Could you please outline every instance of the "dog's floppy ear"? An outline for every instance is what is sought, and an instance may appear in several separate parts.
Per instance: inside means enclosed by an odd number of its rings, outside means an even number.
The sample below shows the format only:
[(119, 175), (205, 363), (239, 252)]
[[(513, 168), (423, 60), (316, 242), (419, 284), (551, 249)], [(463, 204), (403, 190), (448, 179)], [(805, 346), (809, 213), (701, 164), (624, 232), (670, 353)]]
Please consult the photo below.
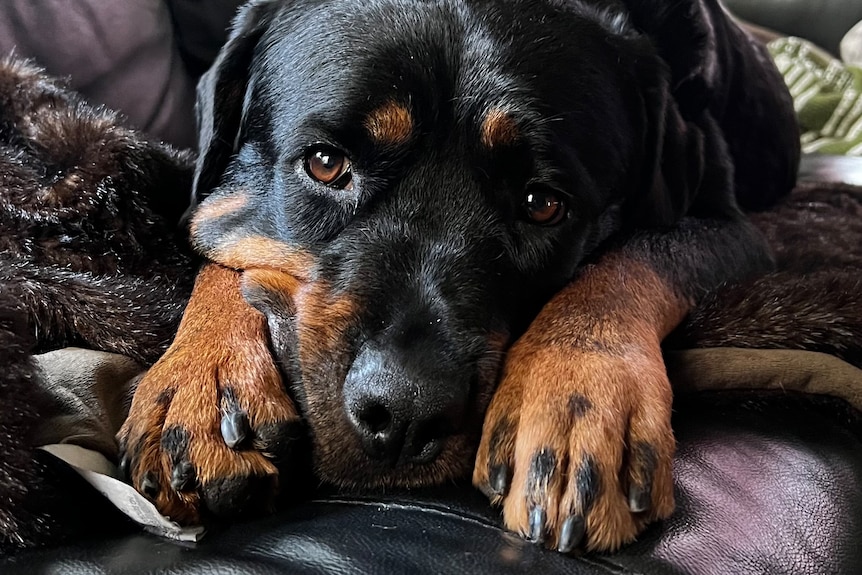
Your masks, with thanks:
[(638, 225), (655, 226), (666, 226), (674, 223), (687, 212), (694, 201), (701, 184), (705, 167), (703, 134), (699, 128), (684, 120), (663, 82), (653, 79), (650, 84), (642, 89), (642, 100), (645, 116), (643, 147), (644, 156), (641, 165), (641, 175), (634, 183), (633, 197), (628, 202), (628, 214)]
[(726, 18), (717, 0), (625, 0), (634, 26), (651, 39), (659, 55), (666, 64), (670, 73), (670, 91), (685, 117), (691, 117), (707, 107), (716, 82), (720, 81), (720, 56), (717, 51), (720, 44), (716, 39), (717, 25)]
[(714, 21), (725, 18), (716, 0), (625, 0), (633, 26), (650, 42), (660, 60), (652, 65), (642, 61), (637, 68), (646, 120), (644, 148), (646, 155), (635, 201), (631, 203), (631, 214), (643, 225), (669, 225), (686, 213), (693, 203), (703, 179), (704, 171), (708, 169), (705, 153), (714, 153), (718, 157), (709, 159), (709, 166), (722, 167), (724, 148), (706, 132), (718, 128), (707, 118), (710, 101), (714, 96), (718, 70)]
[(277, 0), (253, 0), (241, 8), (235, 18), (229, 38), (211, 67), (202, 77), (197, 88), (197, 113), (199, 154), (195, 170), (192, 194), (192, 207), (204, 199), (217, 184), (231, 157), (235, 153), (252, 58), (258, 41), (275, 16), (278, 4)]

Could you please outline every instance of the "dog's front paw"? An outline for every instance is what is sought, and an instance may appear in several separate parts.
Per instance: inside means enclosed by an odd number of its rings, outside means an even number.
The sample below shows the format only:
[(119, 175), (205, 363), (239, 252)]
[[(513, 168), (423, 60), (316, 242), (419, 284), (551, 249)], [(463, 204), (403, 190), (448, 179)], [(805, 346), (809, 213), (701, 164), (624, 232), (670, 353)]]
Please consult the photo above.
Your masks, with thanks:
[(578, 549), (610, 551), (632, 540), (649, 522), (669, 516), (674, 506), (671, 466), (675, 443), (670, 425), (671, 392), (657, 340), (651, 343), (633, 341), (606, 349), (599, 340), (590, 345), (571, 345), (547, 335), (553, 326), (534, 325), (509, 351), (501, 383), (488, 410), (474, 473), (474, 483), (496, 503), (502, 503), (505, 526), (532, 540), (566, 553)]
[(238, 273), (210, 265), (200, 275), (176, 339), (166, 354), (149, 370), (138, 385), (127, 420), (119, 432), (121, 468), (136, 489), (152, 500), (161, 513), (183, 524), (199, 523), (208, 513), (219, 516), (266, 510), (272, 506), (278, 487), (278, 465), (285, 460), (300, 430), (300, 419), (268, 349), (264, 318), (240, 299)]

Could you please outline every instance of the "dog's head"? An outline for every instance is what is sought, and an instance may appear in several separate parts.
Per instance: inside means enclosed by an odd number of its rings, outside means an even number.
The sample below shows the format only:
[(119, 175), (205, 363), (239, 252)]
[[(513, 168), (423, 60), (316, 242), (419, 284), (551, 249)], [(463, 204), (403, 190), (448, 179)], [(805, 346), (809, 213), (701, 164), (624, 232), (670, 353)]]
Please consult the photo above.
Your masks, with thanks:
[(619, 14), (570, 3), (380, 1), (349, 3), (309, 0), (298, 2), (256, 1), (241, 11), (229, 42), (198, 89), (201, 134), (192, 235), (195, 245), (212, 260), (246, 270), (245, 297), (268, 317), (273, 346), (312, 432), (317, 470), (324, 479), (346, 485), (414, 485), (466, 474), (505, 349), (549, 297), (566, 283), (593, 249), (624, 225), (672, 222), (685, 208), (700, 173), (697, 135), (686, 128), (668, 95), (669, 72), (650, 44)]

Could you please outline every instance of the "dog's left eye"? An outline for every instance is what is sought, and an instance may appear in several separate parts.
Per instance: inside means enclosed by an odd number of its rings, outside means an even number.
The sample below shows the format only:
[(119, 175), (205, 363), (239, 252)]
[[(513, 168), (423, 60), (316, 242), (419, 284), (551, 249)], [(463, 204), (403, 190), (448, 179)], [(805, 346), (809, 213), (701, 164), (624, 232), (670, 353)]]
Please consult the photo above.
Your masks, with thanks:
[(527, 217), (530, 222), (535, 224), (548, 226), (559, 223), (566, 215), (566, 207), (565, 203), (555, 191), (551, 189), (539, 186), (535, 186), (528, 191), (523, 206)]
[(349, 190), (353, 189), (352, 166), (350, 161), (345, 154), (333, 148), (325, 147), (311, 149), (305, 156), (304, 164), (306, 173), (313, 179), (331, 188)]

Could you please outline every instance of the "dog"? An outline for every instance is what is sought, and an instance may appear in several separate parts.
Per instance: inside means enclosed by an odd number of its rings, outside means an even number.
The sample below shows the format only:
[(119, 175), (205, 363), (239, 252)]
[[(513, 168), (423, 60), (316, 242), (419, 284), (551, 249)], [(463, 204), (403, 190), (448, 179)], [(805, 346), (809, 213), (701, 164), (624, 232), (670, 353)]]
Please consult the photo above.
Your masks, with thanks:
[(372, 1), (362, 3), (254, 0), (240, 9), (227, 44), (198, 87), (199, 143), (189, 221), (191, 243), (208, 262), (200, 272), (173, 344), (141, 381), (119, 437), (123, 469), (132, 484), (168, 516), (184, 524), (272, 506), (280, 481), (312, 471), (294, 463), (292, 448), (307, 434), (313, 447), (313, 473), (322, 481), (349, 488), (420, 486), (468, 476), (502, 510), (505, 527), (559, 552), (615, 549), (673, 510), (671, 394), (660, 344), (708, 290), (771, 269), (770, 251), (743, 211), (768, 207), (793, 188), (799, 156), (798, 133), (789, 94), (765, 53), (726, 15), (716, 0)]

